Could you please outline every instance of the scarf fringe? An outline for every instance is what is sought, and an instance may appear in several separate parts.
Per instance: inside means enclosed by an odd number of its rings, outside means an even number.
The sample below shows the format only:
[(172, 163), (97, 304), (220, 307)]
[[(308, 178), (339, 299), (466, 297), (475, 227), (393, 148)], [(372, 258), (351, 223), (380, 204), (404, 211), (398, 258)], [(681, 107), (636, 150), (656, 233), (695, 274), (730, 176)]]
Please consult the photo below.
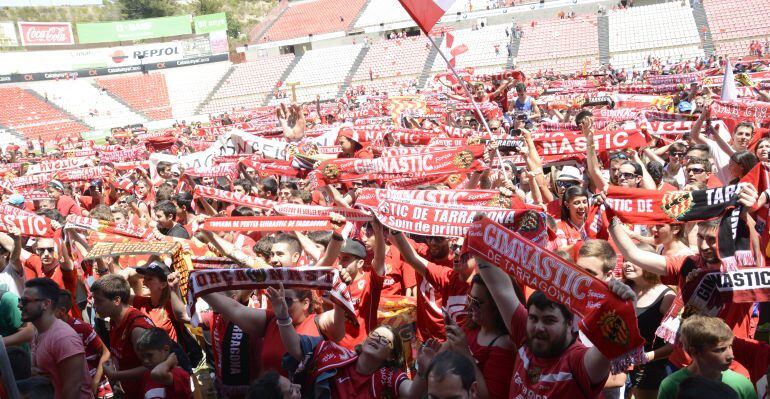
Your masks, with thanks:
[(737, 271), (743, 267), (748, 267), (756, 265), (756, 261), (753, 253), (749, 250), (740, 250), (735, 252), (734, 256), (727, 257), (721, 258), (722, 272)]
[(667, 343), (674, 344), (677, 336), (679, 331), (675, 331), (663, 324), (661, 324), (657, 329), (655, 333), (656, 336), (661, 338)]
[(643, 345), (635, 348), (630, 351), (625, 353), (622, 355), (611, 360), (611, 373), (615, 374), (626, 371), (630, 366), (640, 364), (646, 363), (646, 359), (645, 354), (644, 347)]

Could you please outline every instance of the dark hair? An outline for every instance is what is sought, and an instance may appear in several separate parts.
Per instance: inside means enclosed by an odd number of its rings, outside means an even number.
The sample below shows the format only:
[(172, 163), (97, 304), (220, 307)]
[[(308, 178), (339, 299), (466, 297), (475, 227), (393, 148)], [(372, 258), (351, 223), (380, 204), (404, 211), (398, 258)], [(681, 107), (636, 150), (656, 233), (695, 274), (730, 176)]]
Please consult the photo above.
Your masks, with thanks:
[(716, 381), (702, 376), (692, 376), (683, 380), (679, 385), (677, 399), (738, 399), (739, 397), (736, 391), (726, 384), (720, 381)]
[(692, 145), (687, 148), (687, 152), (689, 152), (693, 150), (703, 151), (707, 153), (710, 153), (710, 149), (708, 145), (706, 144), (698, 143)]
[(270, 193), (268, 194), (276, 195), (278, 190), (278, 183), (274, 178), (270, 177), (266, 178), (265, 178), (261, 181), (262, 189), (265, 193)]
[(170, 349), (172, 345), (171, 340), (166, 331), (160, 328), (155, 327), (148, 329), (141, 335), (136, 344), (136, 350), (163, 350), (166, 345)]
[(280, 375), (275, 371), (269, 371), (250, 385), (246, 399), (283, 399), (283, 397), (279, 385), (279, 381)]
[(331, 239), (332, 235), (332, 231), (322, 231), (314, 231), (308, 232), (307, 236), (311, 241), (324, 247), (328, 245)]
[(759, 161), (757, 157), (754, 153), (747, 150), (736, 152), (730, 156), (730, 160), (740, 166), (742, 170), (740, 171), (742, 172), (740, 176), (735, 176), (735, 183), (743, 176), (754, 168)]
[[(490, 297), (495, 309), (495, 328), (497, 332), (502, 333), (508, 332), (504, 319), (499, 311), (499, 308), (490, 293)], [(515, 293), (522, 303), (524, 300), (524, 296), (520, 286), (512, 277), (511, 279)], [(473, 275), (471, 289), (473, 285), (479, 285), (484, 287), (489, 293), (489, 291), (484, 281), (479, 274)], [(465, 323), (467, 327), (475, 328), (475, 325), (468, 316)], [(468, 293), (470, 296), (470, 289)]]
[(701, 165), (706, 172), (710, 174), (711, 172), (712, 174), (712, 164), (710, 160), (706, 158), (692, 158), (694, 159), (690, 159), (685, 166), (689, 166), (694, 164)]
[(288, 245), (290, 249), (293, 253), (299, 253), (303, 250), (300, 243), (296, 236), (285, 233), (279, 233), (275, 238), (274, 244), (277, 243), (283, 243)]
[(60, 289), (57, 300), (55, 304), (55, 308), (61, 308), (68, 312), (71, 310), (73, 297), (69, 291), (65, 289)]
[(279, 189), (283, 189), (287, 188), (293, 191), (298, 190), (298, 187), (296, 183), (295, 182), (287, 181), (283, 181), (285, 182), (281, 182), (279, 186)]
[(656, 185), (660, 184), (663, 178), (664, 172), (664, 166), (659, 162), (653, 160), (647, 163), (646, 168)]
[(177, 213), (177, 208), (172, 202), (168, 201), (163, 201), (158, 203), (157, 203), (153, 209), (157, 212), (161, 212), (167, 217), (175, 217)]
[[(405, 364), (404, 352), (402, 339), (398, 333), (390, 326), (386, 325), (380, 325), (371, 330), (372, 331), (378, 328), (385, 328), (393, 334), (393, 348), (391, 351), (392, 359), (385, 362), (382, 367), (390, 368), (396, 370), (404, 368)], [(360, 355), (363, 342), (360, 343), (362, 344), (356, 345), (355, 349), (356, 353)]]
[(122, 304), (128, 304), (130, 296), (130, 286), (127, 280), (122, 276), (114, 274), (108, 274), (101, 277), (92, 284), (91, 289), (92, 294), (99, 293), (108, 299), (113, 300), (120, 297)]
[(526, 92), (526, 84), (522, 82), (520, 82), (516, 84), (515, 89), (517, 92), (524, 91)]
[(678, 142), (674, 142), (669, 146), (668, 151), (669, 152), (686, 152), (688, 148), (684, 143)]
[(578, 185), (570, 187), (566, 189), (562, 197), (561, 202), (561, 220), (568, 221), (570, 216), (569, 211), (567, 205), (572, 198), (580, 196), (585, 196), (588, 200), (589, 196), (588, 191), (584, 188)]
[(38, 215), (43, 216), (49, 219), (54, 220), (60, 223), (60, 224), (64, 224), (66, 222), (66, 218), (56, 209), (47, 209), (45, 210), (39, 210), (36, 212)]
[(187, 212), (190, 213), (194, 212), (193, 207), (192, 209), (193, 195), (189, 192), (185, 191), (181, 191), (174, 196), (173, 199), (177, 206), (183, 209)]
[(739, 128), (744, 127), (750, 128), (752, 135), (755, 130), (753, 123), (747, 121), (743, 121), (736, 124), (733, 134), (735, 134)]
[(258, 240), (255, 244), (253, 248), (256, 255), (260, 255), (264, 257), (269, 259), (271, 255), (271, 247), (275, 240), (273, 236), (264, 236)]
[(47, 299), (51, 301), (54, 306), (57, 303), (59, 295), (60, 288), (54, 280), (44, 277), (31, 279), (25, 282), (25, 288), (35, 288), (43, 299)]
[(159, 172), (164, 169), (169, 168), (173, 165), (172, 164), (166, 161), (159, 161), (156, 168), (157, 172)]
[(540, 310), (545, 310), (552, 308), (559, 310), (563, 316), (567, 324), (571, 324), (574, 316), (565, 305), (552, 301), (546, 297), (546, 295), (541, 291), (535, 291), (529, 298), (526, 303), (527, 311), (533, 306)]
[(627, 160), (620, 164), (619, 167), (625, 165), (631, 165), (634, 169), (634, 174), (637, 176), (643, 176), (643, 170), (641, 165), (633, 161)]
[(433, 359), (428, 368), (426, 375), (430, 381), (431, 376), (440, 384), (448, 374), (459, 376), (462, 382), (462, 386), (465, 391), (468, 391), (476, 381), (475, 367), (471, 359), (454, 351), (447, 350), (441, 352)]
[(580, 126), (585, 118), (593, 116), (593, 114), (591, 111), (587, 109), (582, 109), (575, 117), (575, 125)]
[(175, 194), (175, 187), (167, 182), (161, 184), (156, 191), (155, 198), (157, 202), (161, 202), (168, 201), (172, 200)]
[(231, 216), (235, 217), (238, 216), (249, 216), (247, 217), (255, 216), (255, 213), (253, 209), (244, 206), (240, 206), (232, 210)]
[(112, 211), (109, 206), (103, 204), (99, 204), (92, 209), (89, 213), (89, 217), (102, 220), (109, 221), (113, 221)]
[(247, 194), (250, 194), (252, 189), (252, 185), (250, 181), (246, 179), (234, 179), (232, 183), (233, 188), (236, 186), (241, 186)]

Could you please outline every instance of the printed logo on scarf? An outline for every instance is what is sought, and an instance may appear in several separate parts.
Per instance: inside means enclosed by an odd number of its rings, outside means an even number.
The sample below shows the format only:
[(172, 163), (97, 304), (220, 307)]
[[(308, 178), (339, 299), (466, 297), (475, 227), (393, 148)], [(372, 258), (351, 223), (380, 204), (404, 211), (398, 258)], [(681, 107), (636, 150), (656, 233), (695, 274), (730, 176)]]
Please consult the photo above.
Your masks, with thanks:
[(601, 330), (603, 336), (609, 341), (619, 345), (624, 345), (628, 344), (629, 338), (628, 326), (624, 320), (613, 310), (609, 310), (600, 316), (599, 323)]
[(662, 203), (661, 207), (665, 214), (674, 219), (679, 219), (690, 211), (693, 205), (693, 200), (692, 193), (687, 191), (673, 191), (665, 194), (662, 198)]

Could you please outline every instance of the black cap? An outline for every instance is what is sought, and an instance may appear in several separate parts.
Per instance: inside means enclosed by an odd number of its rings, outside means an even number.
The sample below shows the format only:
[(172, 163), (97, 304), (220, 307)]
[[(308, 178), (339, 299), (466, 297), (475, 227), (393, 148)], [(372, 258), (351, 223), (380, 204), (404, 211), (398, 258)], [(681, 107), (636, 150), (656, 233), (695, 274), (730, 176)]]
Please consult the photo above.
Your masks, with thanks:
[(165, 279), (171, 272), (170, 268), (162, 262), (154, 261), (147, 265), (135, 268), (136, 272), (141, 275), (150, 275)]
[(366, 258), (366, 250), (363, 244), (357, 240), (351, 239), (345, 240), (345, 242), (340, 252), (345, 254), (349, 254), (357, 257), (362, 259)]

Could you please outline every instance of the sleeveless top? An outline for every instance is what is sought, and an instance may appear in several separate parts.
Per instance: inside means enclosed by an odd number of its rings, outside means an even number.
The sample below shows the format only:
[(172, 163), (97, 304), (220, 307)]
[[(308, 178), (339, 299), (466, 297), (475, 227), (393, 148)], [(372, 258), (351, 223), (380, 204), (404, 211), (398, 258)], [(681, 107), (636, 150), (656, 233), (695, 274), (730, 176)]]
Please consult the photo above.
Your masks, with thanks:
[(665, 314), (660, 312), (660, 306), (664, 296), (670, 292), (674, 292), (669, 288), (665, 288), (651, 305), (643, 307), (637, 307), (636, 312), (640, 334), (646, 340), (644, 347), (645, 351), (651, 351), (661, 347), (666, 344), (665, 340), (656, 337), (655, 333)]
[(533, 101), (531, 97), (527, 97), (525, 101), (522, 104), (518, 98), (517, 97), (514, 104), (514, 108), (516, 111), (520, 111), (524, 112), (529, 115), (533, 112)]

